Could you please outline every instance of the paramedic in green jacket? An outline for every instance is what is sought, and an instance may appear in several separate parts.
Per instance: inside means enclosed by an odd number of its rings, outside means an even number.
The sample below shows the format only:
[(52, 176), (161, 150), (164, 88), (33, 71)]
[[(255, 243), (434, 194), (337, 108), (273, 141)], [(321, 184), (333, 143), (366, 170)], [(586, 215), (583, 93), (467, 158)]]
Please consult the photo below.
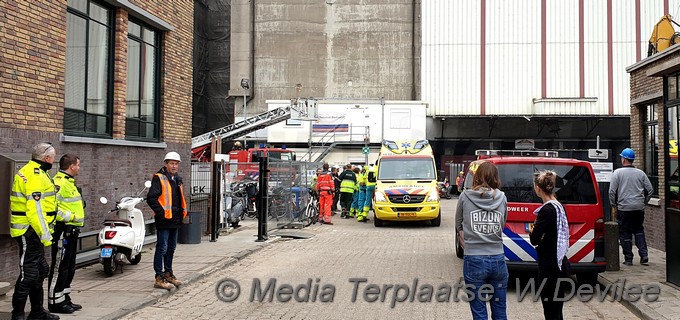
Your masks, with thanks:
[(344, 167), (344, 171), (339, 175), (340, 182), (340, 204), (342, 208), (341, 218), (345, 219), (349, 218), (350, 207), (351, 207), (353, 200), (353, 196), (356, 184), (357, 179), (355, 173), (351, 169), (351, 165), (349, 164)]

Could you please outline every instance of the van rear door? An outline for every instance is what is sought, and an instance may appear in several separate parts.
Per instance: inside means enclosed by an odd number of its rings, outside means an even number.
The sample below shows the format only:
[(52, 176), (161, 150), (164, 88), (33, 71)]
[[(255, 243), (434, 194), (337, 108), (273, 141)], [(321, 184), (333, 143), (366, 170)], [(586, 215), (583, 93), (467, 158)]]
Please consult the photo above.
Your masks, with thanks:
[(504, 231), (504, 247), (507, 260), (511, 261), (524, 262), (537, 260), (536, 252), (529, 240), (529, 226), (535, 219), (534, 211), (543, 203), (535, 194), (533, 188), (533, 173), (542, 170), (554, 170), (558, 175), (555, 191), (557, 198), (566, 210), (570, 233), (570, 245), (567, 255), (572, 263), (585, 262), (593, 262), (595, 258), (595, 252), (596, 224), (602, 223), (603, 213), (598, 188), (591, 169), (587, 162), (574, 160), (570, 162), (563, 159), (555, 160), (547, 159), (543, 162), (533, 162), (529, 159), (523, 158), (513, 162), (509, 158), (489, 160), (498, 166), (502, 188), (508, 199), (508, 218)]

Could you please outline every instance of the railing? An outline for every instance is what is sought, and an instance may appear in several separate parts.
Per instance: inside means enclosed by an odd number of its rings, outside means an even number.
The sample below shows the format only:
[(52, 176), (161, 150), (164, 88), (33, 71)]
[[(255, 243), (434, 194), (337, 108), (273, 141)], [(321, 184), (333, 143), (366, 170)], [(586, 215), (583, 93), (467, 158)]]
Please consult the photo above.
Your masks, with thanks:
[(310, 137), (308, 141), (309, 147), (308, 151), (300, 159), (302, 160), (318, 162), (322, 160), (337, 144), (363, 144), (367, 142), (370, 136), (370, 126), (352, 126), (350, 125), (347, 132), (339, 132), (337, 127), (331, 127), (328, 131), (320, 132), (311, 132)]

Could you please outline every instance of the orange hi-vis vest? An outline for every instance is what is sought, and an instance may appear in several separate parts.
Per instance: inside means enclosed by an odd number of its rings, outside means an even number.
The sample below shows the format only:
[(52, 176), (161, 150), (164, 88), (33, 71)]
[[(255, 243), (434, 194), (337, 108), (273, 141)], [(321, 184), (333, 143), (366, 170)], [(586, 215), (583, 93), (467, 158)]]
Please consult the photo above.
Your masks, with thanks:
[(334, 191), (335, 186), (334, 183), (333, 178), (331, 174), (327, 172), (325, 172), (319, 175), (316, 187), (318, 191)]
[[(158, 200), (164, 211), (165, 219), (172, 219), (172, 188), (169, 180), (166, 175), (159, 173), (155, 173), (159, 178), (161, 186), (161, 194)], [(181, 184), (179, 188), (182, 201), (183, 217), (182, 215), (183, 220), (187, 214), (185, 197), (183, 191)]]

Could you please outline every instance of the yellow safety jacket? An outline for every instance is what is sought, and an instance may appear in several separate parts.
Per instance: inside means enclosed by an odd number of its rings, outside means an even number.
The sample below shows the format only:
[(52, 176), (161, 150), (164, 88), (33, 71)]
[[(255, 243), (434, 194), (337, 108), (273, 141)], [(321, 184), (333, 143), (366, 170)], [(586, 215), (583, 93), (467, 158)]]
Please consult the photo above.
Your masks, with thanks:
[(54, 178), (54, 182), (58, 187), (57, 197), (59, 213), (58, 212), (57, 221), (62, 221), (66, 224), (81, 227), (84, 225), (84, 208), (82, 196), (75, 183), (75, 178), (63, 171), (59, 171)]
[[(350, 170), (346, 170), (339, 176), (344, 178), (341, 181), (340, 188), (340, 192), (345, 193), (353, 193), (355, 188), (356, 182), (356, 175)], [(353, 177), (355, 179), (350, 179)]]
[(365, 176), (366, 180), (366, 186), (375, 186), (377, 183), (377, 166), (370, 166)]
[(56, 192), (56, 188), (48, 172), (42, 170), (38, 162), (32, 160), (19, 170), (15, 176), (11, 194), (10, 195), (11, 211), (10, 232), (11, 237), (18, 237), (24, 235), (30, 226), (36, 233), (45, 246), (50, 246), (52, 243), (51, 229), (56, 219), (57, 205)]
[(358, 174), (357, 175), (357, 179), (359, 186), (365, 186), (367, 182), (367, 172), (363, 172), (363, 171)]

